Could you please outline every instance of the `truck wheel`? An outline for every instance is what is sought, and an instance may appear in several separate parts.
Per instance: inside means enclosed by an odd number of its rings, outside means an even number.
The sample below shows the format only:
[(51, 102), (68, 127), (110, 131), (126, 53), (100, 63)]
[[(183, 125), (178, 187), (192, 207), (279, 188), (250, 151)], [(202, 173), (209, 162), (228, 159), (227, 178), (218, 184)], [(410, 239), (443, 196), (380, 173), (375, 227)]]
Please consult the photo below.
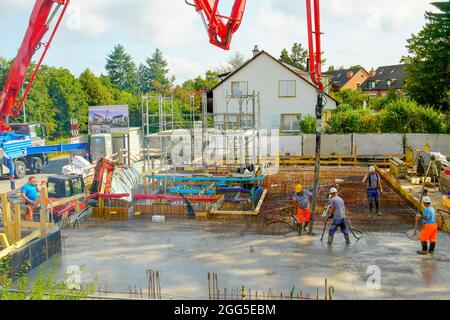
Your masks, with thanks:
[(33, 167), (32, 166), (31, 172), (34, 174), (38, 174), (42, 173), (43, 166), (43, 162), (41, 158), (37, 157), (36, 157), (32, 159), (32, 163)]
[(25, 177), (27, 169), (26, 170), (26, 165), (23, 161), (19, 160), (18, 160), (16, 161), (15, 162), (15, 178), (17, 179), (21, 179)]

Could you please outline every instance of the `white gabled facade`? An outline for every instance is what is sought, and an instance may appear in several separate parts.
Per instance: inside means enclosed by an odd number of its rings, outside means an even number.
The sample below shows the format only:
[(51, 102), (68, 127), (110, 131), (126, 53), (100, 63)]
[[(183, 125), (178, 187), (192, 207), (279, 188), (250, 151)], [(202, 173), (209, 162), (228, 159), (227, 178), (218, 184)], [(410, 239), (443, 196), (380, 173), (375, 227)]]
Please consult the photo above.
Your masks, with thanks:
[[(242, 67), (231, 74), (213, 89), (213, 108), (215, 114), (240, 114), (239, 97), (228, 97), (232, 95), (239, 95), (239, 88), (245, 93), (251, 94), (255, 91), (260, 94), (260, 113), (261, 129), (280, 129), (283, 121), (283, 131), (298, 131), (297, 121), (299, 116), (303, 117), (309, 115), (314, 116), (317, 97), (317, 92), (315, 86), (305, 79), (306, 75), (299, 70), (281, 63), (267, 53), (262, 51), (253, 58)], [(327, 95), (323, 120), (327, 121), (332, 111), (336, 109), (337, 102)], [(251, 101), (247, 107), (244, 101), (242, 111), (252, 113)], [(222, 116), (216, 116), (216, 123), (223, 122)]]

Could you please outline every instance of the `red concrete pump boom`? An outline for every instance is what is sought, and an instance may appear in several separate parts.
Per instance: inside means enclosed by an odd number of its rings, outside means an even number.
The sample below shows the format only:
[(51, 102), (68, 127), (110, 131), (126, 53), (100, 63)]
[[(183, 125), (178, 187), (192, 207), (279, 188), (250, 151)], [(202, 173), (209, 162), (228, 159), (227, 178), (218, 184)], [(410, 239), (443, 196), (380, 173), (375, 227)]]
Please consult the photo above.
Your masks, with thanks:
[[(24, 102), (29, 92), (45, 56), (49, 48), (67, 8), (70, 0), (36, 0), (35, 5), (30, 18), (28, 28), (17, 55), (14, 60), (0, 95), (0, 132), (9, 132), (11, 129), (8, 124), (9, 118), (14, 118), (19, 115)], [(19, 100), (18, 97), (24, 84), (28, 69), (31, 63), (32, 58), (36, 52), (42, 45), (44, 48), (40, 58), (32, 74), (24, 94)], [(57, 21), (46, 43), (42, 42), (44, 37), (50, 28), (50, 24), (57, 15), (58, 17)]]
[[(324, 91), (324, 86), (322, 82), (322, 76), (321, 67), (322, 63), (321, 50), (321, 34), (320, 11), (320, 7), (319, 0), (314, 0), (314, 7), (313, 5), (314, 12), (312, 12), (311, 3), (312, 0), (306, 0), (307, 25), (308, 31), (309, 62), (309, 70), (311, 78), (314, 84), (318, 86), (319, 91)], [(314, 19), (314, 26), (313, 23), (313, 17)]]
[(244, 13), (246, 4), (246, 0), (235, 0), (231, 13), (229, 17), (221, 15), (218, 10), (218, 7), (220, 0), (193, 0), (195, 3), (191, 3), (186, 0), (185, 1), (188, 5), (194, 6), (201, 16), (210, 38), (210, 43), (225, 50), (229, 50), (232, 38), (234, 34), (240, 27)]

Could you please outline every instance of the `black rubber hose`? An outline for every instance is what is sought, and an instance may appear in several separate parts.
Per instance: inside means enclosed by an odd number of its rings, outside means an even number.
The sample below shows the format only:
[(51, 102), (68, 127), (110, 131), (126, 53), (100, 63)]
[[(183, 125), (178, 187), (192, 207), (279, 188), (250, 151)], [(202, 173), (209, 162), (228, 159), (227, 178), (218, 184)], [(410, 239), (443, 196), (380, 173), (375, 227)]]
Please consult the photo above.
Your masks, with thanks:
[[(364, 234), (362, 230), (357, 228), (353, 228), (348, 218), (345, 218), (345, 221), (353, 236), (358, 240), (359, 240), (363, 237), (363, 233)], [(356, 233), (360, 233), (362, 235), (358, 236), (355, 233), (356, 230)]]

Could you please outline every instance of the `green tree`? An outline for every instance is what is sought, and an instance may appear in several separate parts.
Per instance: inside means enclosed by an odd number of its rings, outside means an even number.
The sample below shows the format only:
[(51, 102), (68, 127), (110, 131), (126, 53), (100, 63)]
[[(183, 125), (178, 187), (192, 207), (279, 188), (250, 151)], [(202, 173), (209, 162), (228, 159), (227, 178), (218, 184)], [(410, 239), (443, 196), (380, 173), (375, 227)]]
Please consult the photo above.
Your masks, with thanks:
[(247, 60), (243, 54), (239, 52), (236, 52), (235, 54), (228, 59), (228, 63), (231, 67), (233, 71), (239, 68), (246, 63)]
[(82, 131), (87, 129), (88, 107), (88, 97), (83, 88), (80, 82), (69, 70), (62, 68), (58, 68), (43, 66), (40, 72), (41, 74), (45, 75), (46, 83), (48, 89), (49, 95), (52, 100), (56, 113), (55, 118), (57, 125), (57, 131), (59, 135), (68, 135), (70, 131), (70, 119), (74, 118), (78, 119), (79, 125)]
[(341, 103), (349, 105), (354, 109), (362, 109), (364, 105), (364, 102), (369, 103), (369, 95), (365, 94), (358, 90), (346, 89), (344, 89), (337, 92), (332, 93), (333, 97), (338, 100), (339, 103)]
[(11, 66), (10, 62), (6, 59), (2, 57), (0, 57), (0, 88), (2, 88), (4, 83), (6, 79), (6, 77), (9, 72)]
[(141, 93), (149, 93), (151, 88), (151, 84), (150, 73), (147, 67), (142, 63), (141, 63), (138, 68), (137, 72), (138, 82), (138, 91)]
[(83, 89), (87, 95), (87, 101), (90, 106), (96, 106), (111, 105), (113, 102), (113, 97), (111, 93), (105, 85), (103, 85), (101, 81), (88, 69), (87, 69), (81, 74), (79, 79)]
[(303, 46), (299, 43), (294, 43), (291, 49), (291, 53), (290, 58), (292, 62), (293, 65), (301, 69), (307, 70), (308, 53), (308, 50), (302, 47)]
[(425, 17), (427, 22), (423, 29), (416, 35), (412, 35), (407, 44), (408, 56), (403, 57), (402, 62), (407, 63), (406, 70), (408, 75), (406, 81), (406, 90), (409, 96), (421, 104), (426, 105), (430, 105), (438, 109), (449, 110), (449, 103), (447, 97), (447, 93), (450, 88), (450, 3), (449, 0), (441, 2), (433, 2), (432, 4), (437, 10), (437, 12), (426, 12)]
[[(46, 81), (44, 77), (38, 76), (35, 80), (27, 97), (25, 104), (27, 119), (27, 123), (39, 123), (45, 125), (47, 128), (49, 135), (53, 135), (57, 130), (58, 123), (55, 118), (56, 112), (53, 102), (49, 94)], [(21, 122), (23, 122), (22, 114), (18, 120)]]
[(218, 73), (214, 71), (209, 70), (205, 73), (205, 77), (199, 76), (193, 79), (188, 80), (183, 83), (183, 87), (190, 90), (201, 91), (206, 91), (211, 89), (215, 86), (220, 82), (220, 78), (218, 77)]
[(316, 118), (313, 116), (309, 115), (302, 118), (300, 122), (300, 128), (302, 133), (307, 134), (311, 134), (316, 133)]
[(143, 70), (141, 70), (144, 74), (143, 82), (148, 81), (149, 89), (155, 91), (156, 87), (154, 83), (155, 81), (162, 86), (166, 86), (171, 84), (171, 80), (168, 74), (169, 74), (168, 63), (163, 56), (162, 51), (157, 48), (150, 58), (146, 58), (146, 63)]
[(130, 55), (126, 53), (125, 49), (122, 45), (118, 44), (114, 48), (112, 52), (107, 56), (106, 62), (106, 66), (107, 74), (113, 84), (120, 89), (130, 92), (135, 92), (137, 89), (137, 74), (136, 67)]
[(280, 56), (280, 60), (283, 62), (288, 63), (288, 64), (293, 65), (293, 63), (290, 56), (288, 51), (285, 49), (283, 49)]

